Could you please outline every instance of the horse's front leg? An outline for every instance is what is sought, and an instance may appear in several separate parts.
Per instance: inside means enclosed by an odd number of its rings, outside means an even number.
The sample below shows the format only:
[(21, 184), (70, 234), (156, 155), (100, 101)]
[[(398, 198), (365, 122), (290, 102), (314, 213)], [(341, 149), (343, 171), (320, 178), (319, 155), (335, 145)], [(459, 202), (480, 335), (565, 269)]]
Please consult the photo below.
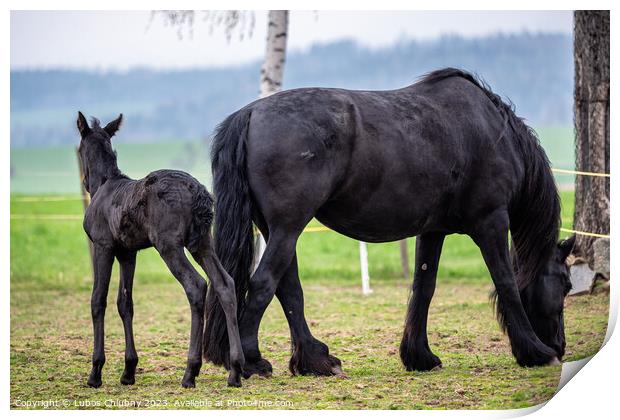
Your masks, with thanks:
[(105, 364), (104, 335), (104, 319), (108, 292), (112, 268), (114, 260), (114, 253), (112, 248), (94, 244), (93, 248), (94, 283), (91, 300), (91, 311), (94, 334), (94, 347), (92, 359), (92, 368), (87, 384), (92, 387), (97, 388), (101, 386), (102, 382), (101, 378), (103, 365)]
[(430, 349), (427, 334), (427, 324), (429, 307), (435, 290), (437, 272), (440, 256), (445, 235), (438, 233), (429, 233), (418, 236), (416, 240), (416, 255), (414, 279), (411, 296), (409, 302), (404, 332), (400, 347), (400, 356), (407, 370), (427, 371), (441, 366), (441, 361)]
[(522, 366), (536, 366), (559, 363), (556, 352), (545, 344), (538, 338), (531, 325), (522, 304), (514, 274), (509, 252), (508, 243), (509, 217), (506, 210), (498, 210), (481, 220), (472, 235), (473, 239), (480, 248), (482, 255), (492, 277), (498, 297), (498, 308), (503, 318), (503, 322), (510, 340), (512, 351), (518, 363)]
[(120, 266), (120, 282), (118, 291), (117, 304), (118, 311), (123, 323), (125, 339), (125, 367), (120, 382), (124, 385), (130, 385), (135, 383), (135, 373), (138, 362), (138, 356), (135, 348), (132, 324), (133, 316), (133, 301), (132, 296), (133, 282), (136, 263), (136, 251), (118, 252), (117, 258)]

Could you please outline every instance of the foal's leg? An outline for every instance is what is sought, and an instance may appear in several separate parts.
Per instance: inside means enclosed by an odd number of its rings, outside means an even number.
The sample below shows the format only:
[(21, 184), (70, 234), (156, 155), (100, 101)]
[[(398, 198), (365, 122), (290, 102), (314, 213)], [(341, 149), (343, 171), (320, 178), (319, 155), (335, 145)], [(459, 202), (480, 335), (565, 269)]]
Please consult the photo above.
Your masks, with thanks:
[(202, 249), (192, 254), (194, 258), (201, 266), (209, 278), (224, 312), (226, 317), (229, 345), (229, 349), (230, 371), (228, 381), (228, 385), (237, 387), (241, 386), (241, 376), (245, 362), (243, 351), (241, 345), (237, 319), (237, 304), (234, 281), (224, 269), (212, 246), (212, 242), (209, 233), (202, 248)]
[(484, 259), (493, 280), (498, 296), (500, 309), (504, 318), (513, 353), (518, 363), (522, 366), (532, 366), (549, 364), (557, 360), (556, 353), (550, 348), (541, 342), (533, 330), (522, 305), (517, 285), (515, 279), (509, 254), (508, 239), (509, 218), (506, 211), (497, 211), (480, 223), (476, 228), (476, 232), (472, 237), (480, 248)]
[(400, 357), (408, 371), (414, 370), (425, 371), (441, 366), (441, 360), (433, 354), (429, 347), (427, 335), (427, 323), (429, 307), (435, 290), (437, 272), (442, 246), (445, 236), (438, 233), (429, 233), (417, 237), (416, 243), (415, 271), (412, 292), (409, 302), (404, 332), (400, 347)]
[(96, 388), (100, 387), (102, 383), (101, 377), (103, 365), (105, 364), (104, 335), (104, 319), (109, 285), (114, 258), (114, 254), (113, 249), (94, 244), (93, 248), (94, 283), (91, 300), (91, 311), (94, 334), (94, 347), (92, 359), (92, 369), (87, 382), (89, 386)]
[(284, 231), (272, 231), (268, 240), (266, 249), (257, 269), (250, 279), (247, 302), (239, 325), (242, 345), (246, 361), (243, 377), (248, 378), (253, 374), (258, 374), (262, 376), (270, 376), (272, 372), (272, 366), (261, 355), (258, 344), (258, 329), (265, 310), (273, 298), (278, 284), (291, 262), (293, 257), (298, 236), (303, 228), (303, 224), (299, 229)]
[(289, 365), (290, 373), (305, 375), (311, 374), (327, 376), (334, 375), (343, 375), (340, 361), (337, 357), (330, 355), (328, 346), (313, 337), (305, 319), (304, 310), (304, 297), (298, 273), (297, 257), (295, 255), (286, 272), (278, 284), (276, 295), (282, 307), (289, 324), (291, 334), (292, 354)]
[(135, 373), (138, 362), (138, 356), (135, 347), (132, 325), (133, 313), (133, 307), (132, 292), (134, 275), (136, 263), (136, 251), (124, 251), (118, 253), (117, 258), (120, 265), (120, 282), (118, 291), (117, 304), (118, 311), (123, 323), (125, 339), (125, 368), (120, 381), (124, 385), (130, 385), (135, 383)]
[(167, 244), (165, 245), (160, 245), (156, 247), (170, 270), (175, 277), (182, 285), (186, 293), (191, 309), (191, 325), (190, 342), (187, 366), (182, 382), (182, 386), (186, 388), (195, 387), (195, 378), (199, 373), (202, 363), (202, 343), (204, 319), (204, 308), (207, 285), (205, 281), (198, 273), (191, 264), (185, 255), (183, 246)]

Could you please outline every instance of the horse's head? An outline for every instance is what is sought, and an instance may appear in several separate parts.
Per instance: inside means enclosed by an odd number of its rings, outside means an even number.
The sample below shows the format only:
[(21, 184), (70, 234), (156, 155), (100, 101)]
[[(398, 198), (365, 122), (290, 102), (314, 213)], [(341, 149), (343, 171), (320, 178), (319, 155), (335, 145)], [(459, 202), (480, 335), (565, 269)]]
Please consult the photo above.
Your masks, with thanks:
[(521, 291), (521, 299), (530, 322), (538, 338), (545, 344), (557, 352), (559, 359), (564, 355), (566, 343), (565, 339), (563, 311), (564, 307), (564, 300), (571, 288), (570, 274), (566, 259), (571, 252), (575, 242), (575, 235), (562, 241), (556, 246), (552, 255), (538, 278), (533, 281)]
[(108, 123), (105, 127), (101, 128), (98, 120), (93, 118), (91, 127), (82, 113), (78, 111), (77, 127), (81, 137), (78, 152), (84, 175), (83, 183), (86, 190), (93, 196), (96, 191), (106, 180), (110, 174), (115, 174), (119, 172), (116, 161), (116, 155), (112, 149), (111, 138), (117, 132), (121, 125), (123, 117), (121, 113), (118, 118)]

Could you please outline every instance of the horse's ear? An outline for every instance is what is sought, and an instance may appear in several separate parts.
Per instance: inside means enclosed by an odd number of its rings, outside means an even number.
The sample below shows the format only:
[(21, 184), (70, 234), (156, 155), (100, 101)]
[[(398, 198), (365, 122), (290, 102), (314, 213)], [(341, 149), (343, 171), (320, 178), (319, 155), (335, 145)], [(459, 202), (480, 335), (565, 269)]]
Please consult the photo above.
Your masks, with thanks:
[(79, 111), (78, 110), (77, 127), (78, 129), (82, 138), (84, 138), (89, 134), (91, 130), (86, 119), (83, 114)]
[(121, 113), (118, 118), (112, 121), (106, 125), (104, 129), (110, 137), (114, 136), (120, 127), (123, 119), (123, 115)]
[(569, 256), (573, 249), (575, 243), (576, 237), (576, 235), (572, 235), (572, 236), (566, 239), (561, 241), (558, 245), (558, 247), (560, 251), (560, 257), (561, 261), (563, 261)]

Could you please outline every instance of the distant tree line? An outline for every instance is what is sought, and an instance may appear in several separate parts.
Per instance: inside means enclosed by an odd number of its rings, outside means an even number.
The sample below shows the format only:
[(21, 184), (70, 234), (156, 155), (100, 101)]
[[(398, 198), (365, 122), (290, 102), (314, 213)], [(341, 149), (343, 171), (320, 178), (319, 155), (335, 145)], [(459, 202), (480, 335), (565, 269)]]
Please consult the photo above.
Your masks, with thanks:
[[(127, 118), (122, 138), (126, 141), (151, 141), (206, 138), (226, 115), (256, 98), (258, 94), (257, 77), (262, 62), (258, 61), (246, 65), (224, 68), (167, 71), (139, 68), (124, 72), (102, 72), (67, 70), (11, 71), (11, 146), (16, 147), (71, 143), (76, 141), (73, 122), (77, 110), (106, 119), (123, 112)], [(478, 73), (499, 93), (516, 104), (518, 113), (534, 125), (571, 125), (573, 117), (573, 68), (572, 39), (570, 35), (521, 33), (512, 35), (496, 35), (482, 38), (468, 39), (449, 35), (432, 41), (403, 40), (390, 47), (375, 49), (364, 48), (351, 41), (315, 45), (305, 52), (289, 51), (283, 88), (287, 89), (304, 86), (324, 86), (360, 89), (393, 89), (413, 83), (423, 73), (444, 66), (460, 67)]]

